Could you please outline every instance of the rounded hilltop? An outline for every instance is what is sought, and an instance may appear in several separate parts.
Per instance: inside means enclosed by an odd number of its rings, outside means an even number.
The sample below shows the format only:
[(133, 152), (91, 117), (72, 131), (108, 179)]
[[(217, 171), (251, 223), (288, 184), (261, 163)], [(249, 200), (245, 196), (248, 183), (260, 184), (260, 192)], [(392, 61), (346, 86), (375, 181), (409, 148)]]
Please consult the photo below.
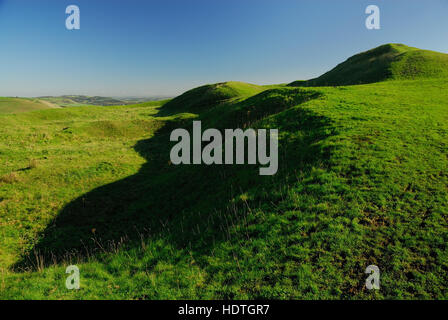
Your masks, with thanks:
[(390, 80), (421, 79), (428, 78), (444, 78), (448, 77), (448, 54), (441, 53), (407, 46), (403, 44), (386, 44), (376, 48), (357, 54), (351, 57), (331, 70), (319, 77), (305, 81), (295, 81), (289, 84), (289, 86), (330, 86), (347, 85), (364, 84)]
[(164, 106), (164, 112), (186, 112), (197, 113), (203, 111), (207, 108), (220, 102), (235, 98), (247, 97), (265, 90), (265, 87), (242, 82), (233, 81), (224, 82), (213, 84), (204, 85), (190, 90), (173, 99)]

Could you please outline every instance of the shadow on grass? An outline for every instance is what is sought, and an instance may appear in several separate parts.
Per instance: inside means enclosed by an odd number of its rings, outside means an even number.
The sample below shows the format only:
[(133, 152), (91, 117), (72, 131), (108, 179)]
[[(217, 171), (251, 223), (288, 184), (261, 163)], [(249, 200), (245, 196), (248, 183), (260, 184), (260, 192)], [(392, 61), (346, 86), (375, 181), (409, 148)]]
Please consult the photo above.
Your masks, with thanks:
[(148, 161), (135, 175), (98, 188), (78, 198), (66, 205), (44, 232), (32, 251), (14, 266), (14, 270), (33, 269), (73, 259), (80, 261), (99, 252), (107, 251), (124, 241), (130, 246), (140, 246), (142, 238), (161, 237), (179, 248), (189, 248), (192, 255), (201, 256), (209, 254), (215, 245), (226, 238), (223, 228), (228, 222), (226, 216), (230, 210), (241, 219), (247, 211), (245, 205), (235, 209), (232, 199), (245, 192), (254, 193), (262, 191), (267, 198), (257, 200), (259, 204), (268, 205), (273, 202), (268, 195), (279, 185), (294, 182), (294, 172), (309, 172), (316, 164), (325, 162), (331, 150), (323, 150), (317, 142), (332, 134), (330, 121), (303, 108), (293, 106), (318, 97), (315, 91), (304, 92), (298, 89), (285, 89), (280, 92), (269, 90), (253, 97), (230, 105), (224, 105), (199, 115), (205, 127), (225, 128), (255, 126), (277, 128), (288, 135), (279, 141), (279, 172), (273, 176), (258, 176), (259, 165), (193, 165), (172, 166), (169, 161), (169, 153), (173, 144), (168, 140), (171, 130), (178, 127), (185, 127), (191, 131), (191, 119), (172, 122), (168, 121), (152, 138), (138, 142), (134, 148)]

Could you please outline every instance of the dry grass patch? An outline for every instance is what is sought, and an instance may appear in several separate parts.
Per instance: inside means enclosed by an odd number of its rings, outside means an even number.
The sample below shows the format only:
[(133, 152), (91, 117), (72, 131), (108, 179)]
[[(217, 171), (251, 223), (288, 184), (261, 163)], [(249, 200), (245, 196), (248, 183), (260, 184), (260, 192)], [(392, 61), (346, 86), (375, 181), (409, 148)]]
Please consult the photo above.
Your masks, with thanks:
[(0, 182), (11, 184), (20, 181), (20, 177), (19, 176), (16, 172), (12, 172), (7, 174), (6, 174), (0, 177)]

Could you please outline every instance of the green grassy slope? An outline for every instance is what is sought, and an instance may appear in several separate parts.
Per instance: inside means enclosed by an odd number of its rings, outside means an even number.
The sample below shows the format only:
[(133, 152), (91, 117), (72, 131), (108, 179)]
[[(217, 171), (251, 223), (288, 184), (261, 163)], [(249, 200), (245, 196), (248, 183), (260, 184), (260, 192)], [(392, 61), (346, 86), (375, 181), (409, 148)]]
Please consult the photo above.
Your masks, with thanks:
[(52, 108), (57, 108), (58, 106), (48, 103), (46, 103), (38, 99), (14, 98), (0, 97), (0, 114), (7, 113), (15, 113)]
[(190, 90), (175, 98), (165, 105), (162, 114), (175, 113), (191, 113), (203, 111), (203, 109), (209, 108), (229, 100), (237, 98), (246, 97), (262, 91), (266, 89), (266, 87), (240, 82), (224, 82), (226, 83), (221, 83), (206, 85)]
[[(1, 158), (0, 175), (0, 216), (5, 218), (11, 228), (3, 229), (0, 238), (0, 265), (10, 264), (12, 260), (8, 252), (17, 252), (17, 245), (23, 241), (28, 244), (22, 250), (31, 245), (37, 231), (46, 225), (70, 199), (101, 185), (133, 173), (142, 163), (141, 157), (132, 148), (137, 141), (151, 135), (153, 128), (157, 128), (160, 121), (152, 118), (159, 106), (153, 102), (123, 107), (78, 107), (30, 112), (14, 115), (0, 115), (1, 138), (0, 147)], [(14, 205), (16, 195), (20, 198), (21, 205)], [(29, 206), (28, 215), (23, 215), (24, 208)], [(4, 227), (3, 220), (0, 227)]]
[(391, 79), (397, 80), (425, 78), (448, 78), (448, 54), (441, 53), (409, 47), (402, 44), (387, 44), (371, 50), (355, 55), (351, 57), (328, 72), (317, 78), (306, 81), (297, 81), (290, 84), (292, 86), (326, 86), (349, 85), (371, 83)]
[[(280, 86), (260, 87), (238, 83), (225, 83), (203, 87), (189, 92), (162, 107), (147, 104), (131, 106), (37, 111), (18, 115), (0, 115), (0, 178), (0, 298), (98, 299), (253, 298), (346, 298), (447, 298), (448, 238), (448, 144), (448, 79), (397, 80), (358, 86), (301, 88)], [(274, 176), (258, 176), (258, 166), (173, 166), (169, 160), (169, 134), (173, 128), (184, 127), (190, 130), (192, 119), (201, 119), (204, 128), (254, 127), (279, 129), (279, 172)], [(65, 266), (77, 263), (81, 273), (81, 290), (77, 292), (65, 290)], [(381, 271), (381, 290), (372, 292), (365, 289), (365, 268), (370, 264), (377, 264)]]

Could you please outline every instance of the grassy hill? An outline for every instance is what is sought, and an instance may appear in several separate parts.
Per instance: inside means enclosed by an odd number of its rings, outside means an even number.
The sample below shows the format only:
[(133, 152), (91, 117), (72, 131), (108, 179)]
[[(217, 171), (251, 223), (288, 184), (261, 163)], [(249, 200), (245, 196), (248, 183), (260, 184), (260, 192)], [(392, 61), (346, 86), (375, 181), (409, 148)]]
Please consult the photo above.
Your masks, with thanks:
[(290, 84), (292, 86), (327, 86), (350, 85), (370, 83), (388, 80), (421, 79), (436, 78), (448, 78), (448, 54), (441, 53), (409, 47), (402, 44), (387, 44), (371, 50), (355, 55), (351, 57), (328, 72), (317, 78), (306, 81), (297, 81)]
[[(79, 299), (210, 299), (317, 299), (448, 298), (448, 219), (448, 79), (438, 74), (413, 79), (385, 78), (391, 81), (351, 86), (331, 87), (259, 86), (234, 82), (209, 85), (194, 89), (163, 105), (151, 103), (114, 107), (79, 107), (0, 116), (0, 281), (0, 299), (22, 298)], [(192, 120), (201, 119), (204, 127), (227, 128), (246, 127), (279, 129), (279, 172), (273, 176), (258, 176), (258, 165), (218, 166), (173, 166), (169, 160), (171, 129), (182, 127), (191, 130)], [(376, 264), (381, 270), (381, 291), (365, 290), (365, 267)], [(65, 290), (65, 267), (75, 263), (80, 269), (81, 291)], [(431, 66), (416, 66), (414, 70), (432, 70)], [(399, 62), (409, 66), (415, 61), (408, 58)]]
[(16, 113), (23, 112), (53, 108), (58, 108), (58, 106), (51, 103), (47, 103), (39, 99), (15, 98), (4, 97), (0, 97), (0, 114), (9, 113)]
[(253, 95), (266, 89), (266, 87), (240, 82), (224, 82), (226, 83), (221, 83), (206, 85), (190, 90), (175, 98), (165, 105), (163, 112), (168, 113), (182, 113), (200, 112), (206, 109), (232, 99), (237, 99)]

